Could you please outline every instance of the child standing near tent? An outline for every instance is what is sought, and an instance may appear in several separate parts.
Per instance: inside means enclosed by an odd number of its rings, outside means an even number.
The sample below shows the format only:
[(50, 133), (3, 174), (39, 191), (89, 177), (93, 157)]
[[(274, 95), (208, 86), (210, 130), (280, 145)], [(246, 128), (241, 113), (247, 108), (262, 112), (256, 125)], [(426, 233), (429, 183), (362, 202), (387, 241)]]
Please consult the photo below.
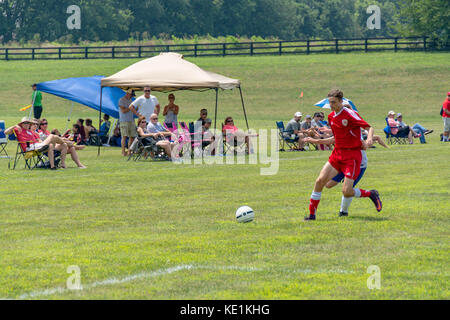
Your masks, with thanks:
[(42, 94), (38, 89), (37, 91), (37, 86), (38, 85), (34, 84), (32, 86), (33, 91), (32, 98), (32, 102), (34, 118), (38, 120), (40, 119), (43, 111), (42, 100)]

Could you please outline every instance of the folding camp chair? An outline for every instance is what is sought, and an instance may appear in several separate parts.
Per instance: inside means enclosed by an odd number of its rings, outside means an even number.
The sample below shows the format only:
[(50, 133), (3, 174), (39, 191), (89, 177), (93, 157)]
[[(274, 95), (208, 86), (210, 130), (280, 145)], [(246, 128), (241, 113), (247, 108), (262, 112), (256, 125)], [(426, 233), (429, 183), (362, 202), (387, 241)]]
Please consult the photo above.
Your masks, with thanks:
[[(50, 168), (50, 163), (48, 157), (48, 146), (44, 146), (43, 148), (37, 150), (33, 150), (27, 151), (27, 148), (31, 145), (32, 141), (20, 141), (17, 136), (16, 132), (14, 130), (14, 136), (17, 141), (17, 145), (16, 154), (14, 160), (13, 171), (22, 158), (25, 163), (25, 169), (33, 170), (38, 168), (39, 169)], [(60, 152), (54, 150), (54, 162), (56, 168), (60, 161)], [(8, 165), (9, 169), (11, 166), (11, 162)]]
[(87, 144), (91, 146), (100, 146), (102, 145), (100, 137), (98, 132), (96, 130), (95, 132), (91, 132), (89, 136), (89, 139)]
[(145, 144), (143, 140), (146, 138), (137, 137), (133, 142), (130, 148), (131, 152), (130, 156), (128, 157), (128, 161), (132, 160), (136, 162), (142, 159), (143, 160), (151, 159), (155, 161), (166, 161), (170, 159), (163, 149), (155, 144)]
[(398, 134), (395, 135), (391, 133), (391, 129), (398, 129), (398, 127), (391, 127), (389, 124), (388, 118), (385, 118), (387, 125), (384, 129), (384, 130), (388, 144), (392, 145), (395, 144), (407, 144), (407, 138), (403, 136), (399, 136)]
[(291, 133), (285, 130), (285, 127), (283, 121), (278, 121), (276, 123), (279, 135), (279, 142), (280, 146), (281, 146), (279, 151), (285, 151), (285, 148), (286, 144), (289, 148), (289, 151), (297, 150), (298, 148), (297, 141), (298, 143), (298, 138), (293, 140), (290, 136)]
[(2, 120), (0, 120), (0, 158), (5, 158), (9, 159), (10, 158), (7, 152), (6, 148), (8, 140), (5, 134), (5, 122)]
[(165, 129), (171, 132), (176, 134), (178, 130), (177, 125), (177, 123), (176, 122), (170, 123), (165, 123), (164, 121), (164, 125), (163, 125)]
[[(199, 155), (203, 155), (205, 151), (206, 150), (210, 148), (212, 141), (213, 143), (212, 139), (210, 140), (205, 140), (202, 129), (201, 124), (201, 122), (196, 129), (196, 126), (194, 122), (190, 122), (189, 125), (189, 130), (191, 137), (191, 144), (192, 152), (191, 156), (193, 157), (197, 154)], [(215, 155), (215, 151), (212, 150), (211, 155)]]
[(200, 135), (200, 139), (196, 136), (194, 123), (190, 123), (189, 126), (184, 122), (180, 122), (180, 130), (178, 130), (179, 140), (179, 149), (182, 155), (189, 154), (194, 158), (195, 150), (199, 150), (199, 147), (201, 147), (201, 132)]
[(224, 124), (222, 123), (223, 150), (223, 154), (225, 155), (231, 150), (233, 151), (234, 155), (243, 154), (245, 154), (246, 150), (246, 146), (245, 139), (240, 139), (228, 133), (224, 129)]

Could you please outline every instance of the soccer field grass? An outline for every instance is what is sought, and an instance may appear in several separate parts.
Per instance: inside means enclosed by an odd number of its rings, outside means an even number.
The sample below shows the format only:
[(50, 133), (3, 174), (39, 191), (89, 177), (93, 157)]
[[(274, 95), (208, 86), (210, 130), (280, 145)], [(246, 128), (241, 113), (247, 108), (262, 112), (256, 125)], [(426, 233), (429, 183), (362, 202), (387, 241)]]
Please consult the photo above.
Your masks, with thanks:
[[(304, 223), (315, 178), (328, 158), (329, 152), (280, 152), (279, 172), (272, 176), (262, 176), (260, 169), (269, 165), (190, 165), (159, 162), (125, 162), (117, 148), (103, 149), (100, 158), (93, 147), (79, 153), (88, 170), (78, 170), (69, 159), (67, 170), (47, 171), (8, 170), (8, 161), (0, 158), (0, 299), (389, 299), (449, 299), (449, 204), (450, 175), (446, 167), (450, 154), (450, 145), (438, 141), (443, 125), (438, 111), (449, 88), (450, 54), (398, 53), (302, 56), (214, 58), (188, 59), (206, 69), (242, 80), (251, 129), (274, 129), (276, 120), (289, 120), (297, 110), (309, 115), (320, 109), (311, 105), (324, 98), (331, 87), (339, 87), (357, 106), (362, 116), (375, 127), (376, 134), (382, 135), (387, 111), (403, 112), (405, 122), (412, 125), (417, 122), (436, 132), (427, 136), (428, 143), (384, 148), (368, 150), (369, 167), (359, 187), (379, 190), (385, 208), (378, 214), (369, 199), (354, 199), (348, 218), (338, 218), (341, 195), (339, 188), (325, 191), (319, 207), (317, 221)], [(70, 77), (112, 74), (131, 64), (133, 60), (90, 60), (86, 61), (56, 61), (0, 62), (0, 117), (9, 127), (25, 115), (18, 109), (30, 103), (30, 83)], [(203, 106), (213, 111), (214, 93), (175, 92), (181, 110), (179, 120), (193, 121)], [(48, 119), (51, 127), (65, 129), (70, 103), (44, 94), (44, 117)], [(220, 95), (218, 124), (229, 114), (237, 120), (237, 127), (245, 128), (239, 96), (237, 92), (224, 92)], [(80, 267), (82, 291), (71, 291), (66, 288), (68, 266)], [(252, 223), (238, 224), (233, 214), (240, 205), (249, 205), (255, 210), (256, 218)], [(381, 288), (373, 291), (367, 288), (368, 267), (376, 265), (381, 270)], [(77, 105), (71, 118), (98, 118), (97, 112)], [(155, 93), (163, 106), (167, 95)], [(10, 142), (8, 152), (13, 155), (16, 145)], [(305, 93), (304, 102), (299, 99), (300, 91)]]

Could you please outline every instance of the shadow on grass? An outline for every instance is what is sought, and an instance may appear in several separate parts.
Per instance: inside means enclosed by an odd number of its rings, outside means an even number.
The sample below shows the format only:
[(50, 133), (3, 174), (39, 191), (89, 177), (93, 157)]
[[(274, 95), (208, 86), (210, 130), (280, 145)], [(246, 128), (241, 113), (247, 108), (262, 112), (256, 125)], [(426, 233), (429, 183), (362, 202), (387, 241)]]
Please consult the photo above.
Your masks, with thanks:
[(370, 221), (388, 221), (389, 219), (385, 217), (381, 217), (365, 216), (350, 216), (346, 218), (349, 219), (359, 220)]

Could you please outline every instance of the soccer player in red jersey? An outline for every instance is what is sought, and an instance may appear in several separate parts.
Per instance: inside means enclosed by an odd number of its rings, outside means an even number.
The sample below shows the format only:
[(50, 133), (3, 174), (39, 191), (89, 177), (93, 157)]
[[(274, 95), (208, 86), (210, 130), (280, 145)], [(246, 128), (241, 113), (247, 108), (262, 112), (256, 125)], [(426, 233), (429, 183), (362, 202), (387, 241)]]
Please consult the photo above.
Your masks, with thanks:
[(328, 95), (330, 106), (333, 112), (328, 116), (328, 120), (334, 135), (335, 143), (335, 147), (328, 161), (323, 168), (316, 181), (314, 190), (311, 196), (309, 210), (310, 214), (304, 220), (315, 220), (318, 206), (321, 199), (322, 191), (328, 182), (339, 173), (343, 173), (345, 177), (343, 185), (343, 194), (345, 198), (370, 198), (373, 202), (378, 212), (382, 211), (382, 203), (378, 191), (374, 190), (369, 191), (360, 189), (353, 189), (354, 182), (360, 173), (360, 166), (362, 158), (361, 151), (362, 146), (361, 137), (361, 128), (368, 130), (367, 144), (371, 145), (373, 141), (373, 128), (356, 113), (352, 110), (343, 106), (343, 92), (339, 90), (332, 90)]

